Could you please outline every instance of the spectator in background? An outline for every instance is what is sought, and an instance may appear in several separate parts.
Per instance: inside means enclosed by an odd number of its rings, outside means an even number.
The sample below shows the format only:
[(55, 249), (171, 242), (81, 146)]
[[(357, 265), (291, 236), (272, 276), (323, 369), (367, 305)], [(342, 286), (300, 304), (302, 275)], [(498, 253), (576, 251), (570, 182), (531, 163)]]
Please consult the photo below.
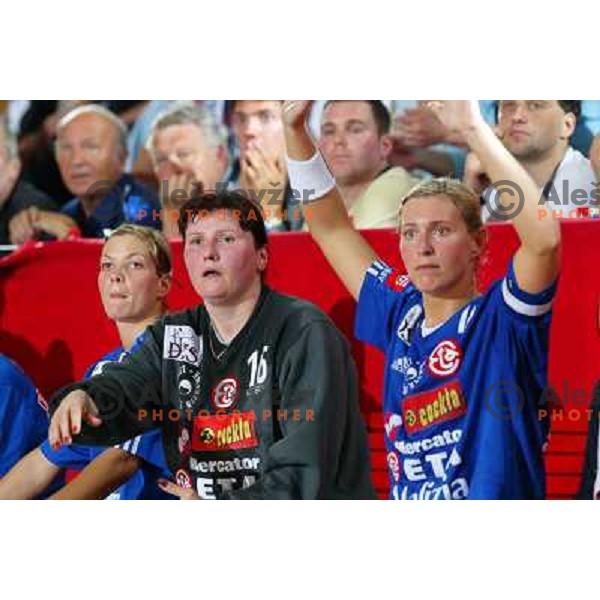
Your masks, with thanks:
[(335, 178), (346, 207), (356, 229), (397, 227), (398, 211), (403, 197), (417, 184), (418, 180), (412, 177), (401, 167), (389, 167), (388, 157), (392, 148), (392, 142), (389, 136), (390, 116), (384, 104), (378, 100), (341, 101), (332, 99), (326, 105), (322, 117), (319, 147)]
[[(128, 157), (125, 170), (138, 179), (153, 187), (158, 187), (151, 157), (147, 149), (148, 142), (154, 123), (163, 113), (177, 105), (183, 104), (182, 102), (173, 100), (152, 100), (145, 105), (144, 109), (133, 125), (128, 137)], [(224, 117), (226, 101), (222, 100), (197, 100), (185, 103), (195, 105), (210, 113), (218, 125), (224, 124)]]
[(239, 180), (236, 184), (261, 205), (265, 213), (265, 224), (268, 231), (278, 231), (301, 230), (304, 222), (299, 202), (294, 197), (288, 181), (287, 168), (285, 161), (283, 127), (281, 111), (281, 100), (235, 100), (232, 105), (231, 124), (239, 149)]
[(155, 175), (160, 184), (160, 195), (163, 208), (162, 224), (164, 233), (168, 239), (180, 237), (178, 226), (179, 209), (189, 200), (195, 188), (216, 190), (218, 185), (224, 182), (229, 165), (226, 130), (216, 122), (211, 112), (198, 104), (176, 105), (161, 115), (154, 123), (147, 145), (147, 150), (152, 160)]
[[(554, 212), (558, 217), (571, 218), (587, 214), (594, 189), (594, 173), (589, 160), (570, 145), (570, 139), (575, 130), (581, 106), (580, 100), (504, 100), (499, 103), (497, 132), (508, 150), (528, 173), (543, 192), (546, 199), (545, 208)], [(465, 172), (465, 182), (477, 191), (484, 191), (488, 179), (476, 155), (469, 155)], [(487, 204), (494, 207), (498, 197), (492, 192)], [(486, 205), (484, 219), (493, 218)]]
[(16, 215), (25, 209), (35, 206), (41, 209), (52, 210), (56, 209), (54, 202), (45, 194), (21, 178), (21, 162), (18, 155), (17, 141), (14, 135), (8, 131), (4, 119), (0, 119), (0, 245), (17, 243), (12, 227)]
[(93, 238), (101, 238), (124, 222), (160, 227), (159, 203), (156, 194), (123, 172), (126, 156), (127, 129), (123, 122), (106, 108), (91, 103), (74, 109), (61, 118), (57, 125), (56, 155), (63, 180), (75, 198), (62, 207), (61, 212), (41, 211), (33, 207), (19, 214), (19, 244), (41, 233), (60, 239), (81, 235)]
[(455, 133), (448, 131), (433, 111), (427, 105), (426, 101), (392, 100), (390, 104), (390, 110), (392, 117), (392, 126), (390, 134), (393, 143), (393, 147), (389, 157), (391, 164), (401, 166), (418, 175), (448, 176), (462, 177), (466, 152), (464, 141)]
[(83, 100), (42, 100), (14, 100), (8, 102), (7, 114), (9, 121), (9, 128), (18, 138), (20, 155), (23, 165), (23, 174), (25, 179), (47, 194), (60, 205), (71, 199), (71, 195), (62, 180), (54, 153), (54, 145), (57, 123), (64, 114), (75, 107), (90, 103), (100, 104), (121, 117), (126, 125), (132, 123), (144, 108), (145, 101), (101, 100), (97, 101)]

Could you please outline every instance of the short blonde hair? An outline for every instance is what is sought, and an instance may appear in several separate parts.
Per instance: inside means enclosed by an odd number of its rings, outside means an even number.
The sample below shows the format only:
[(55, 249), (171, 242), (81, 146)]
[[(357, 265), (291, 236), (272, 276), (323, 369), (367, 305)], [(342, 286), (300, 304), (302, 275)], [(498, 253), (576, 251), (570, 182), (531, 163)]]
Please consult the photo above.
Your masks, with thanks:
[(132, 235), (144, 243), (155, 264), (157, 273), (159, 276), (172, 274), (172, 255), (170, 246), (164, 235), (159, 231), (152, 228), (139, 225), (126, 223), (119, 226), (116, 230), (112, 232), (108, 239), (120, 236), (128, 235)]
[(402, 210), (408, 201), (415, 198), (419, 198), (435, 196), (445, 196), (457, 207), (466, 225), (469, 232), (476, 233), (482, 229), (483, 225), (481, 217), (481, 205), (479, 196), (468, 186), (458, 180), (447, 178), (435, 178), (418, 183), (402, 200), (399, 212), (399, 224), (401, 224)]

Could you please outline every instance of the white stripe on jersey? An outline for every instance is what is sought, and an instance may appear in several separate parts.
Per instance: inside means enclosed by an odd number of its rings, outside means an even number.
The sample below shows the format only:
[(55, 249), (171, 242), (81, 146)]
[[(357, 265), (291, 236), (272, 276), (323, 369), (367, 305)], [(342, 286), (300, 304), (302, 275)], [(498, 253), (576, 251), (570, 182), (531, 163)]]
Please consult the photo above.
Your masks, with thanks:
[(459, 321), (458, 330), (458, 334), (464, 334), (468, 325), (472, 319), (477, 309), (476, 305), (471, 307), (468, 307), (463, 310)]
[(136, 455), (138, 450), (141, 439), (141, 435), (139, 435), (135, 437), (133, 441), (133, 445), (130, 451), (130, 454), (135, 455)]
[(517, 298), (511, 293), (508, 287), (506, 278), (502, 283), (502, 292), (505, 303), (516, 312), (525, 316), (533, 317), (542, 315), (548, 312), (552, 306), (552, 301), (539, 305), (534, 305), (528, 304)]
[(127, 440), (127, 441), (119, 445), (114, 446), (121, 449), (127, 452), (129, 451), (129, 446), (131, 445), (131, 441), (133, 440)]

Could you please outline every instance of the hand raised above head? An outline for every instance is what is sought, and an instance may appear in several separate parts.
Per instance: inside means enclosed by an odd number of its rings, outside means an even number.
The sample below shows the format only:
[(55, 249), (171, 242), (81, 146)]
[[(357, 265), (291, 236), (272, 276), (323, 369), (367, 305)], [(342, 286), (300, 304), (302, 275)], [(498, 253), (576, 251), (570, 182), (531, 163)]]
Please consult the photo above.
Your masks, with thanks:
[(309, 114), (314, 100), (287, 100), (283, 102), (282, 113), (282, 117), (285, 125), (289, 127), (303, 127)]
[(477, 127), (484, 122), (479, 108), (479, 104), (477, 100), (430, 100), (426, 102), (426, 106), (435, 113), (443, 125), (452, 133), (462, 134)]

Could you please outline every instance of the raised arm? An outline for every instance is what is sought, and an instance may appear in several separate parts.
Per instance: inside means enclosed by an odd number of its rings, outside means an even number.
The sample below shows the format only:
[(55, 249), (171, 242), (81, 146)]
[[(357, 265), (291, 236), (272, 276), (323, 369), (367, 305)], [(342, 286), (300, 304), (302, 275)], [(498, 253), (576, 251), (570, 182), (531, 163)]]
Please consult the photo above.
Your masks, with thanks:
[[(374, 251), (353, 227), (337, 188), (333, 187), (325, 194), (308, 205), (303, 205), (310, 233), (352, 296), (358, 298), (366, 270), (376, 258)], [(320, 155), (309, 133), (306, 124), (306, 118), (311, 106), (311, 101), (285, 101), (283, 108), (284, 127), (287, 150), (289, 175), (292, 188), (303, 194), (304, 190), (298, 188), (310, 189), (314, 187), (309, 178), (299, 182), (295, 175), (307, 162), (312, 159), (314, 171), (324, 168), (323, 163), (317, 164), (316, 155)]]
[(499, 203), (511, 214), (510, 207), (516, 203), (521, 195), (522, 209), (513, 211), (512, 222), (520, 239), (521, 245), (515, 256), (514, 263), (515, 272), (520, 288), (527, 293), (538, 293), (548, 288), (556, 279), (559, 273), (560, 243), (560, 227), (558, 221), (552, 218), (549, 211), (541, 211), (539, 202), (542, 192), (525, 170), (507, 150), (490, 126), (486, 124), (481, 115), (477, 101), (434, 101), (430, 104), (447, 127), (461, 135), (470, 148), (477, 156), (492, 183), (505, 182), (498, 186)]

